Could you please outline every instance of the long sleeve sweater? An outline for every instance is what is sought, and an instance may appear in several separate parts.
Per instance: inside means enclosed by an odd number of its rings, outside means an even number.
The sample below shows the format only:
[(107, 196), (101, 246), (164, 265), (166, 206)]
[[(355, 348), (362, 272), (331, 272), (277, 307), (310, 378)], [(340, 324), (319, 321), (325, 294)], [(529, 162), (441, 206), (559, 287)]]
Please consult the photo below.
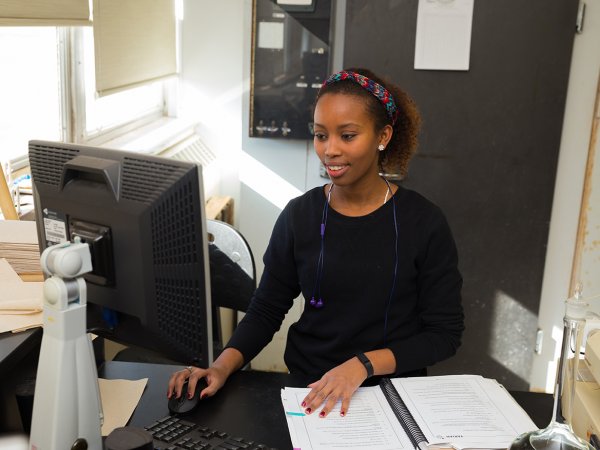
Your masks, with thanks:
[[(247, 363), (271, 340), (299, 293), (306, 299), (301, 317), (289, 329), (284, 359), (290, 372), (317, 379), (327, 371), (359, 353), (388, 347), (396, 357), (396, 377), (421, 370), (453, 355), (460, 344), (465, 322), (461, 302), (462, 278), (457, 267), (458, 260), (455, 243), (445, 217), (439, 208), (414, 191), (400, 187), (390, 201), (366, 216), (356, 217), (343, 216), (328, 206), (322, 253), (320, 232), (326, 199), (322, 187), (318, 187), (289, 202), (277, 220), (264, 257), (264, 272), (246, 315), (236, 329), (228, 345), (239, 350)], [(308, 300), (313, 296), (322, 298), (324, 306), (318, 309), (311, 306)], [(322, 269), (318, 269), (318, 258), (322, 254)]]

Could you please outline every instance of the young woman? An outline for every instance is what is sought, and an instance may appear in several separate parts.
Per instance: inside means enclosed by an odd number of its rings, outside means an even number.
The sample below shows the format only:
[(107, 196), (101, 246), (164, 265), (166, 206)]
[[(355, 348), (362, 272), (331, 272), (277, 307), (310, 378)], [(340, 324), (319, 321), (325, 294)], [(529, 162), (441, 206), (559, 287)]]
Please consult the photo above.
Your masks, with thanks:
[(208, 385), (201, 396), (212, 396), (225, 382), (229, 375), (251, 360), (272, 338), (299, 293), (306, 299), (302, 316), (289, 330), (284, 360), (290, 372), (315, 381), (309, 385), (311, 391), (301, 404), (309, 414), (320, 408), (319, 415), (324, 418), (340, 400), (342, 416), (347, 414), (353, 392), (370, 377), (424, 375), (427, 367), (453, 355), (459, 346), (464, 326), (460, 292), (463, 281), (457, 267), (457, 252), (451, 232), (440, 209), (418, 194), (387, 181), (380, 173), (406, 173), (410, 159), (415, 150), (420, 119), (416, 107), (404, 91), (363, 69), (350, 69), (332, 75), (318, 92), (314, 114), (314, 147), (332, 181), (290, 201), (277, 220), (264, 259), (264, 272), (247, 313), (236, 329), (227, 347), (208, 369), (191, 367), (173, 374), (169, 382), (168, 396), (180, 396), (183, 383), (189, 377), (189, 393), (193, 393), (198, 379), (204, 377)]

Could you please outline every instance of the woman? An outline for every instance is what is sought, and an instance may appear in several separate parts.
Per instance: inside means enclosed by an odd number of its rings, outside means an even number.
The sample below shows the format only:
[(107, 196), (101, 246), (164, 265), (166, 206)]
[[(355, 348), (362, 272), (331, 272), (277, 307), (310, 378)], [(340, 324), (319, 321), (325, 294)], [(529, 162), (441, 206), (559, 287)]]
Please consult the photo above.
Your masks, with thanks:
[(227, 347), (208, 369), (191, 367), (173, 374), (169, 382), (168, 396), (180, 396), (183, 383), (189, 377), (188, 395), (194, 392), (198, 379), (204, 377), (208, 385), (200, 395), (212, 396), (225, 382), (229, 375), (251, 360), (272, 338), (297, 295), (301, 292), (306, 300), (301, 318), (289, 328), (285, 359), (289, 371), (315, 380), (309, 385), (311, 391), (301, 404), (309, 415), (320, 407), (319, 416), (324, 418), (340, 400), (340, 415), (347, 414), (353, 392), (370, 377), (425, 375), (426, 367), (453, 355), (458, 347), (464, 326), (460, 292), (463, 281), (458, 271), (456, 247), (446, 220), (439, 209), (417, 193), (388, 182), (379, 172), (395, 171), (404, 176), (415, 149), (420, 119), (414, 104), (402, 90), (363, 69), (350, 69), (332, 75), (318, 92), (314, 114), (314, 147), (332, 182), (290, 201), (277, 220), (264, 259), (264, 273), (246, 315), (236, 329)]

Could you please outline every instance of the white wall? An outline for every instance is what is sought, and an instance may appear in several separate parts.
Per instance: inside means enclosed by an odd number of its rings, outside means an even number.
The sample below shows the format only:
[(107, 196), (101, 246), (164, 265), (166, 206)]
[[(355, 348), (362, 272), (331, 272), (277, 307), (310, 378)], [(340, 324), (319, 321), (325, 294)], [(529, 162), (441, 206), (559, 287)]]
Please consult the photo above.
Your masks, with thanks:
[[(234, 197), (236, 226), (248, 241), (253, 251), (259, 278), (263, 269), (262, 257), (276, 219), (288, 200), (325, 181), (318, 176), (318, 161), (312, 150), (312, 141), (248, 138), (252, 4), (251, 0), (186, 0), (184, 4), (184, 21), (182, 31), (182, 106), (185, 116), (201, 121), (200, 133), (207, 144), (227, 162), (227, 171), (223, 180), (220, 194)], [(286, 370), (283, 359), (287, 326), (299, 316), (303, 300), (297, 299), (280, 332), (273, 341), (253, 362), (253, 367), (265, 370)]]
[(244, 58), (243, 49), (243, 31), (246, 26), (240, 0), (224, 1), (184, 1), (184, 19), (181, 32), (181, 68), (180, 113), (183, 117), (202, 123), (198, 130), (203, 140), (224, 162), (224, 175), (221, 183), (220, 194), (232, 196), (237, 203), (239, 199), (238, 173), (239, 163), (237, 156), (241, 148), (242, 132), (241, 112), (242, 108), (242, 92), (246, 87), (242, 64)]
[[(595, 99), (600, 67), (600, 2), (587, 0), (583, 33), (576, 35), (573, 54), (561, 143), (543, 282), (539, 315), (539, 327), (543, 332), (542, 352), (534, 356), (530, 384), (532, 389), (551, 392), (556, 370), (556, 360), (559, 353), (562, 334), (562, 320), (564, 313), (564, 301), (571, 295), (570, 288), (574, 260), (582, 197), (591, 132)], [(588, 234), (592, 241), (587, 242), (581, 272), (585, 295), (597, 294), (600, 283), (600, 251), (597, 240), (594, 251), (592, 235)], [(596, 201), (583, 206), (588, 212), (586, 228), (598, 234), (600, 227), (600, 212), (592, 206), (599, 205), (600, 173), (600, 150), (595, 152), (595, 170), (588, 173), (589, 185)]]
[[(263, 272), (262, 257), (274, 223), (285, 202), (294, 196), (324, 182), (318, 175), (318, 163), (310, 142), (248, 138), (248, 119), (252, 0), (185, 0), (185, 17), (182, 35), (182, 104), (187, 115), (200, 120), (203, 124), (199, 130), (207, 143), (228, 162), (220, 194), (233, 196), (236, 202), (236, 225), (248, 240), (255, 255), (258, 277)], [(534, 357), (531, 388), (550, 391), (554, 376), (556, 355), (562, 330), (563, 302), (568, 296), (574, 256), (596, 88), (600, 65), (600, 3), (588, 0), (584, 33), (576, 36), (558, 167), (538, 325), (544, 332), (542, 353)], [(279, 370), (284, 368), (282, 358), (287, 326), (301, 312), (301, 301), (297, 300), (283, 328), (274, 341), (255, 361), (255, 368)], [(587, 249), (582, 257), (582, 272), (590, 296), (600, 280), (600, 257)], [(591, 185), (594, 200), (598, 198), (600, 187), (600, 151), (596, 151), (596, 162)], [(592, 208), (596, 201), (589, 203), (588, 229), (597, 233), (600, 228), (599, 212)], [(593, 250), (593, 240), (589, 232), (590, 240), (584, 248)]]

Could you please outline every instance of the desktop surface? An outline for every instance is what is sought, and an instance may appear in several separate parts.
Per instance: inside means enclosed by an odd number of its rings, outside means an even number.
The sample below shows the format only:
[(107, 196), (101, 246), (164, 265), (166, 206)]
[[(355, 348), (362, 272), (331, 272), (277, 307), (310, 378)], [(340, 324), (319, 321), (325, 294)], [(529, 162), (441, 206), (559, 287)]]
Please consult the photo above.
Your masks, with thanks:
[[(198, 408), (183, 419), (203, 426), (226, 432), (230, 435), (252, 440), (280, 449), (292, 448), (279, 390), (284, 387), (305, 387), (308, 381), (288, 374), (254, 371), (239, 371), (231, 376), (223, 388), (213, 397), (202, 400)], [(107, 361), (99, 372), (100, 377), (108, 378), (137, 379), (148, 378), (147, 388), (128, 425), (144, 427), (169, 414), (166, 395), (168, 379), (173, 372), (182, 368), (182, 366)], [(544, 427), (549, 423), (552, 410), (552, 395), (527, 392), (510, 392), (515, 399), (531, 417), (538, 427)]]
[[(281, 449), (291, 449), (291, 443), (280, 397), (280, 389), (285, 386), (307, 386), (288, 374), (253, 371), (241, 371), (232, 375), (224, 386), (215, 396), (202, 400), (197, 409), (188, 415), (184, 416), (185, 420), (210, 428), (226, 432), (231, 436), (237, 436)], [(99, 372), (99, 377), (133, 379), (148, 378), (147, 388), (128, 425), (141, 427), (148, 426), (159, 419), (169, 415), (166, 396), (169, 377), (175, 371), (183, 368), (179, 366), (107, 361)]]
[(33, 351), (39, 348), (42, 337), (42, 327), (38, 327), (16, 333), (6, 332), (0, 334), (0, 378), (9, 371)]
[(23, 428), (22, 421), (20, 416), (17, 393), (29, 389), (33, 384), (36, 374), (36, 368), (43, 331), (40, 327), (16, 333), (6, 332), (0, 334), (0, 378), (2, 382), (0, 386), (0, 434), (7, 432), (21, 432)]

